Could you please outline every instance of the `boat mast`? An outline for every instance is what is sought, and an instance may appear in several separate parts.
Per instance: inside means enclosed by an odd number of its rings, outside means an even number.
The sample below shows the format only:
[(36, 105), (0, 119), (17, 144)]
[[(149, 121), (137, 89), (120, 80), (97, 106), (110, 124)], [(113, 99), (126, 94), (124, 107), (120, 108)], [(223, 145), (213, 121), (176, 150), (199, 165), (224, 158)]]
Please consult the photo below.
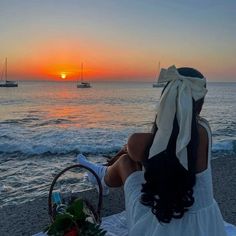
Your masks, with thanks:
[(5, 58), (5, 79), (7, 82), (7, 58)]
[(160, 60), (158, 63), (158, 71), (157, 76), (156, 83), (158, 83), (158, 81), (160, 73)]
[(160, 60), (158, 63), (158, 78), (160, 74)]
[(83, 81), (83, 63), (81, 63), (81, 84)]

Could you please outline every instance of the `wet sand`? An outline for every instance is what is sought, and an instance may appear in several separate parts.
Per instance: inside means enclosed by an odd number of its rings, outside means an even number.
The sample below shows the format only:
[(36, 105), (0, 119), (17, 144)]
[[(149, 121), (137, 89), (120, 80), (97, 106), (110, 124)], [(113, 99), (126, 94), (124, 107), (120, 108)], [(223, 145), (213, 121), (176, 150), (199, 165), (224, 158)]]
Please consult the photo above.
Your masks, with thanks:
[[(39, 198), (23, 204), (7, 206), (0, 208), (0, 236), (12, 236), (31, 235), (41, 231), (48, 225), (50, 221), (48, 216), (47, 197), (43, 198)], [(219, 204), (224, 220), (232, 224), (236, 225), (236, 157), (227, 157), (221, 158), (212, 161), (213, 182), (215, 198)], [(123, 191), (120, 187), (119, 189), (112, 189), (110, 194), (104, 198), (102, 214), (104, 216), (120, 212), (124, 209), (124, 204)], [(87, 191), (82, 193), (85, 197), (92, 196), (96, 196), (90, 192), (92, 191)]]

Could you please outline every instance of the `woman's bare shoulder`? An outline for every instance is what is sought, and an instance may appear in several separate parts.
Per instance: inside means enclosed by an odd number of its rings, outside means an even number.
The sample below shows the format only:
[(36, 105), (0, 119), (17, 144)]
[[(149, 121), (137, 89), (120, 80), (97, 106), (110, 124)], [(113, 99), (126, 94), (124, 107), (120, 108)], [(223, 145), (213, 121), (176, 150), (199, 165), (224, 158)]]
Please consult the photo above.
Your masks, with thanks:
[(153, 134), (151, 133), (134, 133), (128, 138), (127, 147), (128, 153), (133, 160), (136, 161), (141, 161), (145, 159), (148, 151), (152, 143), (153, 138)]
[(200, 124), (198, 126), (199, 140), (198, 151), (197, 158), (196, 169), (197, 173), (204, 171), (208, 166), (208, 144), (209, 140), (208, 133), (205, 127)]
[(205, 127), (200, 124), (198, 126), (199, 137), (203, 142), (204, 140), (204, 143), (208, 144), (208, 133)]

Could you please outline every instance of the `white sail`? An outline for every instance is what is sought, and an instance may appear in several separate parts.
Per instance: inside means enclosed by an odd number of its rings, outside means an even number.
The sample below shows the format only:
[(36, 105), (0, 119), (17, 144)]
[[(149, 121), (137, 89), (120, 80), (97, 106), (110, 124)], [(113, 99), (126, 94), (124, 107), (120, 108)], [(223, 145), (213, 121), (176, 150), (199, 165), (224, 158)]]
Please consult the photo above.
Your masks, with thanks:
[(153, 86), (154, 88), (163, 87), (165, 86), (165, 83), (162, 83), (160, 80), (160, 74), (161, 70), (160, 65), (160, 60), (158, 63), (158, 68), (157, 79), (155, 83), (153, 83)]

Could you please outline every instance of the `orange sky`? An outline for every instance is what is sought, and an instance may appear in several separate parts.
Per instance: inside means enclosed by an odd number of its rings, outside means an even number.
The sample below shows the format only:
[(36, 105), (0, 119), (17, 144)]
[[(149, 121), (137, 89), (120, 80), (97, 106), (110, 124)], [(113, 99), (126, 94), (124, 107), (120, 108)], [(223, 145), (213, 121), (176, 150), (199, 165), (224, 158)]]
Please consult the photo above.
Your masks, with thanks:
[[(61, 73), (65, 73), (68, 80), (77, 80), (80, 78), (81, 62), (84, 66), (83, 75), (88, 80), (135, 80), (154, 81), (158, 70), (158, 61), (160, 60), (162, 67), (167, 67), (173, 64), (177, 66), (192, 66), (196, 68), (200, 68), (201, 72), (214, 80), (230, 80), (235, 74), (235, 63), (234, 56), (230, 54), (225, 54), (218, 50), (200, 51), (196, 48), (192, 48), (187, 45), (180, 46), (172, 44), (167, 50), (168, 42), (162, 43), (163, 47), (149, 48), (139, 48), (136, 44), (132, 45), (132, 42), (122, 43), (116, 43), (112, 44), (93, 41), (81, 42), (71, 38), (63, 39), (48, 39), (29, 43), (25, 45), (23, 43), (21, 48), (14, 52), (14, 55), (8, 57), (9, 71), (9, 75), (15, 78), (49, 80), (60, 80)], [(191, 53), (182, 56), (184, 52), (184, 47), (188, 49)]]
[[(20, 49), (17, 55), (8, 58), (9, 64), (9, 74), (13, 77), (20, 77), (26, 79), (31, 79), (60, 80), (61, 73), (67, 74), (67, 80), (79, 80), (81, 63), (84, 64), (83, 76), (89, 80), (107, 80), (111, 79), (118, 80), (141, 80), (154, 81), (158, 68), (158, 61), (161, 60), (161, 66), (166, 67), (173, 64), (177, 66), (186, 66), (193, 65), (197, 68), (200, 68), (203, 73), (214, 78), (220, 77), (225, 78), (225, 75), (235, 74), (234, 69), (234, 61), (232, 56), (223, 54), (219, 56), (220, 51), (206, 52), (208, 51), (200, 52), (196, 49), (189, 49), (195, 57), (190, 54), (185, 55), (184, 57), (180, 56), (183, 48), (175, 49), (175, 44), (167, 50), (161, 48), (157, 48), (153, 50), (148, 48), (140, 49), (136, 45), (108, 44), (104, 45), (95, 41), (80, 42), (73, 39), (49, 39), (42, 41), (28, 44)], [(225, 60), (229, 60), (228, 65), (224, 65)]]
[[(127, 49), (122, 49), (118, 47), (112, 47), (112, 45), (96, 45), (96, 42), (87, 43), (76, 41), (72, 39), (66, 40), (50, 39), (49, 41), (45, 41), (38, 45), (32, 45), (31, 53), (29, 55), (22, 53), (13, 61), (9, 60), (9, 68), (12, 68), (10, 73), (14, 76), (21, 75), (21, 76), (29, 79), (33, 78), (52, 79), (59, 79), (61, 73), (65, 73), (68, 80), (75, 80), (80, 77), (81, 63), (84, 65), (83, 73), (86, 78), (95, 80), (98, 79), (116, 79), (149, 78), (154, 77), (157, 72), (158, 61), (153, 61), (151, 65), (147, 63), (149, 56), (150, 55), (141, 53), (137, 50)], [(17, 63), (17, 61), (21, 61), (21, 63)]]

